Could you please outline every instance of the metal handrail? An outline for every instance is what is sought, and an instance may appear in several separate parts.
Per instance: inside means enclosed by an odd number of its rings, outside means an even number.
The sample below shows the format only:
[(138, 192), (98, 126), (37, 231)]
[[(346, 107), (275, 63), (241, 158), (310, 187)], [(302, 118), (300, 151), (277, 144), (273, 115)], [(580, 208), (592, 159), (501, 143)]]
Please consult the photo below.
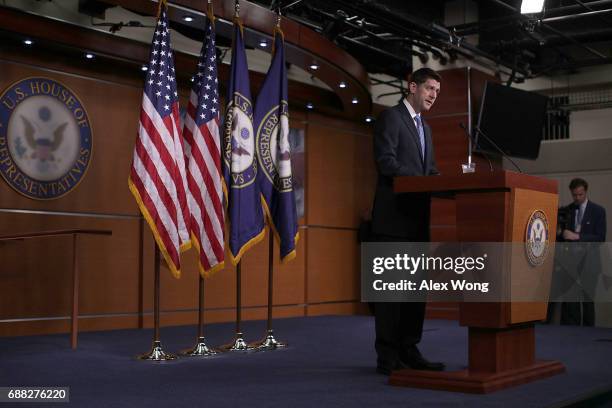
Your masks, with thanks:
[(112, 230), (82, 229), (67, 229), (65, 230), (56, 230), (36, 232), (15, 234), (6, 235), (0, 236), (0, 242), (49, 237), (67, 235), (72, 235), (73, 257), (72, 267), (73, 277), (73, 287), (71, 321), (71, 348), (76, 350), (77, 346), (78, 324), (78, 310), (79, 304), (78, 300), (79, 292), (79, 271), (77, 259), (77, 238), (79, 234), (98, 235), (112, 235)]

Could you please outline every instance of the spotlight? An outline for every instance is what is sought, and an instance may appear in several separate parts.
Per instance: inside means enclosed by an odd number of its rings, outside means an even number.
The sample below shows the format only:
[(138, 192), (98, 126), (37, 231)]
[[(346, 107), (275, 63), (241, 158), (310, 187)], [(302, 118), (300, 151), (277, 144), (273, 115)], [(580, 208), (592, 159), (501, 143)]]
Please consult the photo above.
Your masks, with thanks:
[(544, 4), (544, 0), (523, 0), (521, 4), (521, 13), (524, 14), (533, 14), (542, 12)]
[(374, 118), (373, 120), (373, 117), (368, 115), (368, 116), (365, 117), (365, 121), (366, 123), (370, 123), (373, 122)]
[(264, 39), (262, 39), (261, 41), (260, 39), (259, 45), (262, 49), (263, 48), (267, 47), (267, 41)]
[(23, 41), (24, 45), (29, 46), (33, 44), (33, 41), (29, 39), (26, 39)]
[(92, 53), (87, 52), (87, 53), (84, 54), (84, 55), (86, 59), (90, 59), (90, 60), (95, 58), (95, 55)]
[(187, 22), (191, 22), (195, 19), (193, 17), (189, 16), (185, 16), (181, 19), (183, 19), (183, 21)]
[(314, 71), (318, 70), (319, 66), (318, 64), (314, 63), (312, 63), (309, 67), (310, 69)]
[(357, 97), (353, 97), (351, 102), (353, 103), (351, 104), (357, 104), (359, 102)]
[(141, 71), (148, 71), (148, 66), (144, 65), (141, 66)]
[(306, 108), (310, 110), (314, 109), (314, 107), (313, 103), (309, 102), (306, 104)]
[(346, 82), (342, 81), (341, 81), (338, 86), (340, 86), (338, 87), (343, 89), (348, 87), (347, 86)]

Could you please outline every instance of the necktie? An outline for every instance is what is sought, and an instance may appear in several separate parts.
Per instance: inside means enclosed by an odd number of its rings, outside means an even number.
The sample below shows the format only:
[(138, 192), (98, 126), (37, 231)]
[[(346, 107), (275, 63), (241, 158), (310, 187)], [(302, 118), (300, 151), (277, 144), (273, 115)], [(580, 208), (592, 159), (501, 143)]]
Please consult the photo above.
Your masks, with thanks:
[(421, 119), (420, 114), (415, 115), (415, 120), (417, 124), (417, 129), (419, 136), (421, 152), (421, 156), (424, 161), (425, 149), (425, 144), (424, 131)]
[(575, 232), (579, 233), (581, 229), (581, 224), (584, 213), (583, 206), (579, 206), (577, 213), (576, 221)]

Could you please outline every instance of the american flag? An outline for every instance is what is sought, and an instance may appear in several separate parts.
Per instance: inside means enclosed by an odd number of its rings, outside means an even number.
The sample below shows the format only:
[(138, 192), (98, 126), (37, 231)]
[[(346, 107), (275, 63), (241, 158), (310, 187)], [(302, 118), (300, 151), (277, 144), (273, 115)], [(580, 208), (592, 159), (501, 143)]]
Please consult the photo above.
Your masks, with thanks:
[(158, 246), (169, 268), (175, 277), (180, 277), (180, 252), (190, 247), (188, 224), (190, 218), (186, 192), (186, 180), (185, 159), (179, 123), (179, 112), (178, 97), (167, 12), (165, 1), (161, 6), (160, 13), (152, 41), (150, 59), (143, 94), (138, 136), (135, 145), (132, 165), (128, 182), (130, 189), (136, 200), (143, 215), (152, 231)]
[(188, 200), (191, 213), (191, 228), (192, 240), (199, 254), (199, 267), (201, 274), (207, 275), (224, 267), (224, 221), (222, 201), (223, 197), (221, 173), (221, 159), (219, 125), (219, 103), (215, 41), (214, 18), (209, 12), (205, 30), (206, 35), (199, 58), (198, 69), (191, 92), (185, 120), (184, 136), (188, 165), (187, 177), (189, 190)]

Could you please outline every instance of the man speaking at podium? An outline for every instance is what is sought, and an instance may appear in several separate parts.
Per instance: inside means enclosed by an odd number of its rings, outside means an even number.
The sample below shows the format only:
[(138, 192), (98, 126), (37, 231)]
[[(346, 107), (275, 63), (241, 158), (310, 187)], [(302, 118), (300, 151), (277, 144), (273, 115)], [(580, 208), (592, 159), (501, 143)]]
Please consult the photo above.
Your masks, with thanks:
[[(429, 228), (430, 220), (430, 198), (428, 194), (394, 194), (393, 189), (393, 178), (397, 176), (420, 176), (437, 175), (430, 128), (420, 114), (429, 110), (436, 100), (440, 91), (441, 76), (430, 68), (420, 68), (411, 75), (407, 96), (397, 105), (382, 112), (377, 120), (374, 137), (374, 153), (378, 174), (377, 185), (372, 216), (372, 231), (374, 240), (378, 242), (426, 242), (430, 240)], [(428, 361), (422, 356), (417, 346), (422, 336), (425, 307), (425, 303), (400, 303), (380, 302), (375, 304), (375, 313), (377, 365), (377, 372), (388, 375), (395, 369), (408, 368), (426, 370), (444, 370), (444, 364)]]

